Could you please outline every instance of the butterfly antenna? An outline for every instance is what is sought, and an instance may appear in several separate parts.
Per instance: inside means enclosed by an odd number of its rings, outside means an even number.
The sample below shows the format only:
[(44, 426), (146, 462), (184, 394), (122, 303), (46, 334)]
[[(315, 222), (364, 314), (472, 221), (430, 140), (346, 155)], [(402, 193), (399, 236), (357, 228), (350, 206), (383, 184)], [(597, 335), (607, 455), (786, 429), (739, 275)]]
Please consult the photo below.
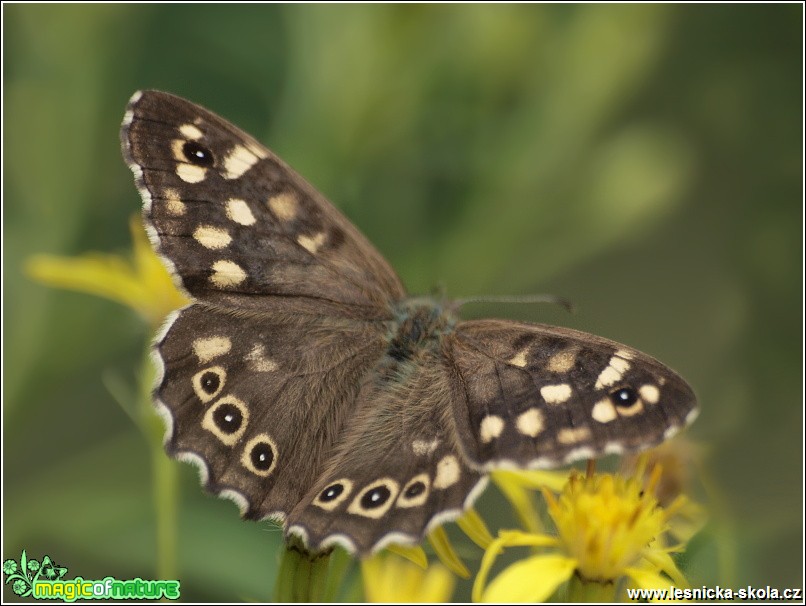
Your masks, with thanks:
[(522, 296), (486, 296), (462, 298), (455, 301), (457, 308), (466, 304), (479, 303), (527, 304), (542, 303), (556, 304), (561, 306), (570, 313), (575, 313), (575, 307), (571, 301), (562, 297), (551, 295), (524, 295)]

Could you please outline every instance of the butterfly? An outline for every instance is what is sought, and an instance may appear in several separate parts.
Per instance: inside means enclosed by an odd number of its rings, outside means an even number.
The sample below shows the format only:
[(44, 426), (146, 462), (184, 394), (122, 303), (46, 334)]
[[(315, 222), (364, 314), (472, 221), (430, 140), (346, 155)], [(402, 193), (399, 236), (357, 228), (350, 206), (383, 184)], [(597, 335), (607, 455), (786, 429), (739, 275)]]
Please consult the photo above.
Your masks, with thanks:
[(197, 464), (206, 490), (235, 501), (246, 519), (275, 519), (313, 551), (337, 544), (362, 557), (391, 543), (415, 543), (436, 526), (461, 515), (484, 489), (489, 472), (498, 468), (551, 468), (585, 458), (646, 449), (672, 436), (692, 421), (698, 412), (694, 393), (682, 378), (650, 356), (604, 338), (560, 327), (493, 319), (460, 321), (455, 302), (434, 298), (409, 296), (391, 266), (351, 222), (275, 154), (224, 119), (187, 100), (158, 91), (141, 91), (131, 98), (121, 128), (122, 150), (143, 199), (143, 220), (156, 250), (192, 303), (169, 317), (153, 345), (158, 374), (154, 399), (167, 424), (165, 446), (171, 456)]

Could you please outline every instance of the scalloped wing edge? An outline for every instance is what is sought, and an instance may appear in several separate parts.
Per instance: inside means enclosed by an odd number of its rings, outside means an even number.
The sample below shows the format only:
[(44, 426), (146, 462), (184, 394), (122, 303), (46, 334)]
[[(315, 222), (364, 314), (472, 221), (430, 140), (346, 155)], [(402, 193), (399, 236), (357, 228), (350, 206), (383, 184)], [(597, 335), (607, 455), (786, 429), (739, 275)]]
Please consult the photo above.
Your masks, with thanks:
[(151, 194), (146, 185), (141, 167), (134, 161), (128, 134), (131, 125), (134, 119), (134, 106), (144, 94), (144, 90), (138, 90), (130, 98), (121, 124), (120, 137), (124, 160), (134, 175), (135, 185), (142, 199), (142, 214), (144, 227), (153, 249), (168, 271), (176, 288), (187, 298), (191, 300), (196, 300), (184, 286), (175, 265), (172, 260), (163, 254), (158, 233), (152, 224), (149, 216), (151, 212), (153, 202)]
[[(152, 388), (152, 398), (157, 414), (161, 417), (165, 428), (162, 442), (166, 450), (173, 437), (174, 431), (173, 415), (168, 407), (157, 395), (165, 377), (165, 364), (159, 352), (159, 345), (163, 342), (171, 328), (182, 312), (198, 303), (192, 302), (187, 305), (170, 313), (163, 322), (152, 341), (150, 352), (150, 357), (155, 369), (155, 376)], [(226, 486), (216, 490), (210, 483), (209, 467), (199, 454), (190, 450), (171, 450), (167, 454), (178, 461), (192, 465), (198, 472), (200, 485), (209, 493), (221, 498), (232, 501), (238, 508), (243, 519), (249, 508), (248, 501), (241, 491), (231, 487)], [(260, 520), (269, 520), (283, 525), (290, 512), (285, 512), (278, 510), (261, 517)]]
[(597, 449), (587, 446), (580, 447), (569, 451), (562, 459), (556, 459), (544, 456), (533, 459), (524, 466), (511, 459), (502, 459), (489, 462), (483, 465), (468, 464), (473, 469), (481, 473), (488, 473), (500, 470), (515, 471), (555, 469), (581, 460), (594, 459), (613, 454), (637, 453), (656, 447), (663, 442), (671, 438), (691, 425), (697, 418), (700, 412), (700, 408), (694, 408), (687, 415), (682, 424), (670, 426), (658, 441), (643, 444), (640, 448), (626, 448), (618, 442), (608, 442), (601, 449)]
[[(458, 518), (471, 507), (487, 487), (489, 480), (489, 476), (482, 476), (469, 492), (461, 507), (438, 512), (429, 520), (422, 534), (415, 535), (393, 531), (384, 535), (374, 543), (366, 554), (359, 555), (366, 556), (376, 553), (391, 544), (406, 545), (417, 545), (434, 529)], [(340, 546), (353, 555), (359, 553), (353, 541), (346, 535), (342, 533), (336, 533), (326, 536), (316, 545), (311, 544), (305, 527), (299, 524), (293, 524), (286, 529), (286, 535), (293, 536), (301, 540), (306, 548), (314, 550), (324, 550), (331, 547)]]

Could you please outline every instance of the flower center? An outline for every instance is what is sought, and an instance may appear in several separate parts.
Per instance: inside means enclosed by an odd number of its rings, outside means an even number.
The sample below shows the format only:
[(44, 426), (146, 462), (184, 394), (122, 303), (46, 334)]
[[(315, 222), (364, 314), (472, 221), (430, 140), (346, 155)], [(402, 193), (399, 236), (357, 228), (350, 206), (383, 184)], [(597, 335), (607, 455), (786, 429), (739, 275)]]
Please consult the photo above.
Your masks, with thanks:
[(576, 475), (571, 477), (558, 500), (551, 496), (547, 499), (550, 514), (556, 525), (562, 544), (567, 552), (579, 562), (577, 572), (584, 580), (609, 582), (617, 579), (624, 574), (624, 569), (636, 564), (652, 541), (663, 533), (667, 519), (666, 512), (659, 507), (651, 489), (644, 490), (639, 480), (609, 475), (596, 475), (581, 477)]

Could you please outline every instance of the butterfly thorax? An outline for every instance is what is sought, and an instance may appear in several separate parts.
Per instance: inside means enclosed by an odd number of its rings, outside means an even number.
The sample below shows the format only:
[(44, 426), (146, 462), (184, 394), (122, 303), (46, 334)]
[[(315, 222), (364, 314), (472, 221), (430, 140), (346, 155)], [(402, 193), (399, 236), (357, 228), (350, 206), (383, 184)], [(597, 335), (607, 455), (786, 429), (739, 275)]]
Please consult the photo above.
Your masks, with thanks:
[(389, 362), (393, 364), (406, 362), (418, 357), (421, 353), (426, 354), (439, 350), (441, 337), (452, 332), (457, 321), (456, 316), (443, 304), (428, 298), (411, 298), (401, 302), (395, 310), (395, 321), (391, 323), (391, 329), (389, 335), (389, 344), (386, 353)]

